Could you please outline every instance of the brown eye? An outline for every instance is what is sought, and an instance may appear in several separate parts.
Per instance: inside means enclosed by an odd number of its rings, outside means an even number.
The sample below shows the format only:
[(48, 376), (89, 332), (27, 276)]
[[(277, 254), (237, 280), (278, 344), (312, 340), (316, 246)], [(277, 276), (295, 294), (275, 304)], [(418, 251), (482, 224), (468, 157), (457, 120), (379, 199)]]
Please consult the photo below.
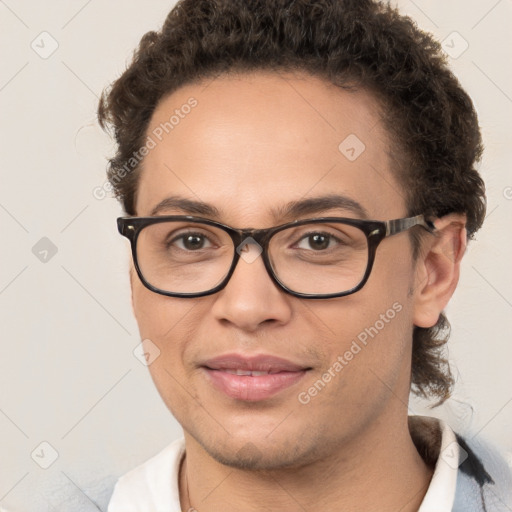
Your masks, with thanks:
[(207, 242), (207, 238), (200, 234), (194, 234), (190, 234), (182, 235), (174, 239), (174, 241), (181, 240), (182, 249), (191, 251), (203, 249)]
[(313, 234), (310, 234), (302, 238), (300, 242), (305, 242), (304, 245), (306, 246), (301, 246), (299, 242), (298, 247), (302, 249), (325, 250), (331, 246), (331, 242), (334, 241), (334, 237), (328, 234), (322, 233), (317, 233)]

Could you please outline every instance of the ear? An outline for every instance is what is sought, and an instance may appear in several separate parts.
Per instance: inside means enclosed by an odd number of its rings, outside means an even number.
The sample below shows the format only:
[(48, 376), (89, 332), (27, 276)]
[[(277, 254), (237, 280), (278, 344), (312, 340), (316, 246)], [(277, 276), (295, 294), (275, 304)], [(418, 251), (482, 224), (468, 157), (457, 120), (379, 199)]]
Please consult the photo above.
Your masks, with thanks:
[(466, 215), (456, 214), (450, 214), (434, 221), (436, 229), (435, 234), (423, 238), (422, 245), (416, 264), (414, 296), (414, 325), (426, 328), (434, 326), (437, 322), (440, 314), (446, 306), (454, 292), (459, 279), (460, 263), (466, 249), (467, 240), (466, 223)]

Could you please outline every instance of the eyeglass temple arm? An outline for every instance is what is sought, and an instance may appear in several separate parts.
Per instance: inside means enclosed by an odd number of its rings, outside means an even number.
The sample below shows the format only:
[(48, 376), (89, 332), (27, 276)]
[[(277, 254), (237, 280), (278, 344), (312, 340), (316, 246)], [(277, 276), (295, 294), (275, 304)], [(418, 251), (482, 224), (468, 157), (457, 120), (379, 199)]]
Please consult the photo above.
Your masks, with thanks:
[(425, 219), (424, 215), (423, 214), (412, 217), (392, 220), (385, 222), (386, 226), (386, 236), (390, 236), (402, 232), (411, 228), (417, 225), (422, 226), (430, 232), (434, 232), (436, 228), (432, 221)]

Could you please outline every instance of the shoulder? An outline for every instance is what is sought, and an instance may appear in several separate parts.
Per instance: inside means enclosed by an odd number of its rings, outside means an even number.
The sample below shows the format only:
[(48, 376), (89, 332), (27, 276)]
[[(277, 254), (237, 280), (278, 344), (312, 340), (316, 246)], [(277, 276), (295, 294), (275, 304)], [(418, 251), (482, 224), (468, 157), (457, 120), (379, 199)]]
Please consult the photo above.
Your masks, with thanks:
[(468, 433), (464, 435), (454, 432), (447, 423), (434, 417), (418, 416), (408, 416), (409, 428), (414, 444), (427, 465), (434, 469), (433, 477), (420, 511), (441, 510), (455, 512), (499, 512), (512, 511), (512, 471), (506, 459), (506, 454), (480, 435)]
[(178, 484), (178, 474), (181, 461), (185, 451), (184, 439), (180, 438), (167, 446), (157, 454), (119, 478), (115, 486), (108, 508), (108, 512), (155, 512), (180, 510)]
[(459, 457), (459, 466), (456, 497), (454, 507), (455, 511), (466, 511), (470, 502), (478, 502), (482, 507), (476, 510), (497, 511), (510, 511), (512, 507), (512, 470), (506, 459), (506, 454), (501, 451), (489, 441), (477, 436), (456, 434), (460, 452)]

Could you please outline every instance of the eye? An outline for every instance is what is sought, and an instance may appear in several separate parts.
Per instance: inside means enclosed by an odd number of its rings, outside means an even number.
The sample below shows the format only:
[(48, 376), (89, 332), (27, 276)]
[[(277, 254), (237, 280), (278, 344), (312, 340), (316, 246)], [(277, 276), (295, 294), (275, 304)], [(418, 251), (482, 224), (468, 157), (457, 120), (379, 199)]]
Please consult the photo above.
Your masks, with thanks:
[(297, 244), (298, 249), (303, 249), (310, 250), (312, 249), (316, 251), (323, 250), (331, 248), (336, 245), (342, 243), (338, 238), (329, 233), (321, 232), (311, 232), (313, 233), (308, 233), (301, 238)]
[(176, 245), (179, 249), (187, 251), (195, 251), (203, 249), (213, 247), (208, 237), (200, 233), (188, 232), (175, 237), (168, 243), (168, 246)]

